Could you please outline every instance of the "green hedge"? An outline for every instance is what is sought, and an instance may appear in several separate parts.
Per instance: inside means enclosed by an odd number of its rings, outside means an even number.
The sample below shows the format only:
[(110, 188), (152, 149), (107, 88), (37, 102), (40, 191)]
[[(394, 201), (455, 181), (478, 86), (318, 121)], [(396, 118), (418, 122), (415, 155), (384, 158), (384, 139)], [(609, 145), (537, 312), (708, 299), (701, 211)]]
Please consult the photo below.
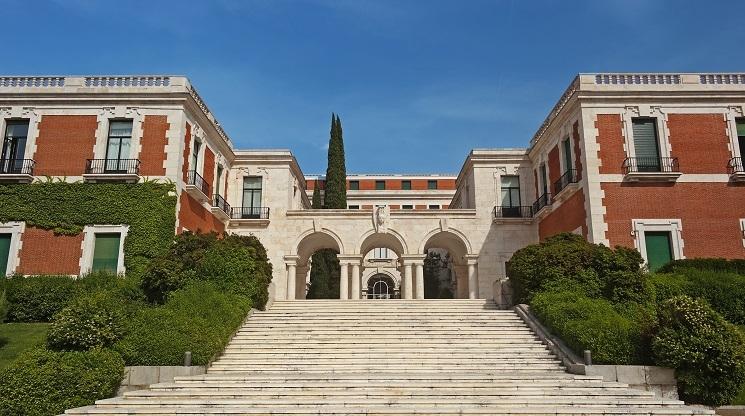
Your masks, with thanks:
[(124, 243), (124, 261), (128, 274), (137, 275), (143, 270), (149, 260), (161, 254), (171, 243), (175, 227), (176, 199), (174, 185), (146, 181), (135, 184), (104, 184), (72, 183), (49, 181), (18, 185), (0, 185), (0, 223), (11, 221), (25, 221), (27, 226), (48, 229), (60, 234), (73, 235), (81, 233), (86, 224), (128, 224), (130, 228)]
[(736, 273), (745, 275), (745, 259), (734, 259), (732, 260), (720, 258), (694, 258), (692, 259), (681, 259), (670, 262), (657, 271), (661, 273), (669, 273), (676, 272), (687, 269), (696, 269), (704, 271), (715, 271)]
[[(529, 303), (536, 294), (546, 290), (559, 291), (567, 290), (580, 291), (591, 297), (616, 297), (618, 301), (633, 300), (624, 298), (630, 295), (634, 299), (646, 296), (642, 278), (638, 278), (641, 272), (642, 257), (634, 250), (618, 247), (614, 250), (600, 244), (590, 244), (581, 236), (564, 233), (549, 238), (541, 243), (528, 246), (517, 251), (508, 262), (507, 273), (514, 288), (515, 300), (520, 303)], [(620, 282), (624, 287), (616, 287)], [(633, 287), (634, 283), (640, 287)]]
[(113, 293), (101, 290), (80, 296), (55, 315), (47, 336), (47, 345), (53, 350), (74, 350), (83, 351), (97, 347), (108, 347), (112, 345), (122, 337), (127, 316), (127, 303)]
[(222, 292), (212, 284), (207, 282), (193, 282), (184, 288), (170, 294), (166, 303), (162, 306), (141, 309), (127, 326), (127, 334), (114, 347), (122, 356), (128, 365), (182, 365), (184, 352), (191, 351), (193, 363), (197, 365), (206, 365), (211, 358), (224, 349), (233, 333), (242, 323), (251, 307), (250, 300), (243, 296)]
[(714, 406), (729, 404), (738, 394), (745, 381), (745, 338), (735, 326), (727, 322), (703, 300), (691, 298), (687, 296), (678, 296), (667, 300), (660, 305), (660, 322), (661, 328), (653, 340), (653, 349), (656, 361), (660, 365), (676, 368), (680, 397), (687, 402), (699, 403)]
[(114, 396), (124, 374), (124, 362), (118, 354), (112, 351), (97, 349), (85, 352), (55, 352), (43, 349), (35, 349), (23, 354), (8, 367), (0, 372), (0, 415), (51, 415), (63, 413), (66, 409), (93, 404), (97, 400)]
[(721, 314), (730, 322), (740, 325), (745, 325), (745, 275), (722, 271), (708, 271), (691, 268), (678, 268), (674, 274), (660, 274), (650, 275), (649, 281), (654, 288), (655, 296), (658, 302), (680, 295), (686, 295), (707, 300), (714, 310)]
[(620, 314), (609, 301), (602, 299), (592, 299), (581, 293), (571, 292), (544, 292), (535, 296), (530, 308), (535, 314), (551, 331), (557, 335), (573, 350), (579, 353), (585, 350), (592, 351), (593, 361), (599, 364), (630, 364), (649, 363), (649, 335), (651, 323), (643, 321), (644, 311), (637, 314), (632, 307), (627, 316)]

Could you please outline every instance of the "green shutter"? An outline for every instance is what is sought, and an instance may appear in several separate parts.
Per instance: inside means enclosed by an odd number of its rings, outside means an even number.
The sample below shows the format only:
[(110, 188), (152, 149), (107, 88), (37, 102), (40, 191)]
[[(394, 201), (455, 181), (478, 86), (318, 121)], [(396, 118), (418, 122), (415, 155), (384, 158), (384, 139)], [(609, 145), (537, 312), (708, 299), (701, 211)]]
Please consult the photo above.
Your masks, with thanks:
[(120, 241), (120, 233), (97, 233), (95, 236), (95, 244), (92, 267), (91, 271), (110, 271), (116, 273), (118, 264)]
[(645, 238), (648, 264), (650, 271), (655, 271), (672, 260), (673, 258), (672, 254), (671, 237), (670, 232), (644, 232)]
[(571, 170), (569, 169), (573, 169), (572, 163), (572, 159), (571, 146), (569, 138), (567, 138), (563, 143), (564, 150), (565, 164), (565, 172)]
[(745, 119), (740, 118), (736, 120), (737, 128), (737, 135), (740, 136), (745, 136)]
[(659, 151), (656, 127), (656, 118), (633, 118), (633, 137), (636, 161), (639, 171), (659, 171)]
[(0, 234), (0, 276), (4, 276), (6, 272), (9, 258), (11, 240), (12, 234)]

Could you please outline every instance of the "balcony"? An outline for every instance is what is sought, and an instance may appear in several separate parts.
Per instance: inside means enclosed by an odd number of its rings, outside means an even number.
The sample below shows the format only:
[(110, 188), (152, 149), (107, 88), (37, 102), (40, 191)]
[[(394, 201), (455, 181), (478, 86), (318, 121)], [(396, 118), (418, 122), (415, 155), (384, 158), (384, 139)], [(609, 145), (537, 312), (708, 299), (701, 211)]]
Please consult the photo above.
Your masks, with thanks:
[(729, 160), (728, 165), (728, 171), (730, 175), (730, 180), (734, 182), (741, 182), (745, 181), (745, 168), (743, 162), (743, 157), (737, 157)]
[(495, 206), (493, 213), (493, 222), (498, 223), (531, 223), (533, 218), (533, 206)]
[(547, 214), (550, 210), (550, 206), (552, 202), (551, 193), (545, 193), (539, 197), (533, 204), (532, 209), (533, 215), (536, 217), (541, 217)]
[(139, 171), (140, 161), (137, 159), (88, 159), (83, 177), (86, 182), (122, 182), (133, 183), (139, 181)]
[(210, 186), (204, 179), (204, 178), (195, 171), (193, 170), (187, 172), (187, 179), (185, 187), (185, 191), (194, 198), (202, 202), (208, 202), (210, 199)]
[(681, 175), (677, 158), (661, 157), (635, 157), (625, 159), (622, 166), (625, 174), (624, 181), (633, 182), (647, 181), (650, 182), (675, 182)]
[(578, 183), (580, 178), (578, 174), (576, 169), (569, 169), (553, 184), (554, 190), (554, 200), (563, 200), (567, 198), (575, 190), (579, 188)]
[(213, 197), (211, 210), (213, 214), (224, 222), (230, 219), (231, 215), (231, 207), (223, 197), (216, 193)]
[(5, 183), (29, 183), (33, 181), (33, 173), (35, 161), (31, 159), (0, 159), (0, 182)]
[(253, 225), (267, 225), (269, 222), (270, 207), (233, 207), (231, 210), (231, 224), (236, 225), (236, 224)]

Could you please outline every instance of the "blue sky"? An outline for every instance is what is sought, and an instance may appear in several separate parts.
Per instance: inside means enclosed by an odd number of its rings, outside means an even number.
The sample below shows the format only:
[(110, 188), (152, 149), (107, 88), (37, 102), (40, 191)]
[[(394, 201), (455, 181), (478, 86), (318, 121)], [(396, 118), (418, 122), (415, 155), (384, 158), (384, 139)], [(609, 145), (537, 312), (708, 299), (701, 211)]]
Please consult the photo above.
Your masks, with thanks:
[(4, 57), (0, 61), (0, 72), (7, 74), (182, 74), (189, 77), (239, 148), (291, 148), (306, 174), (324, 172), (331, 111), (341, 114), (349, 173), (457, 173), (470, 148), (525, 147), (544, 117), (577, 72), (669, 71), (745, 71), (745, 1), (564, 0), (560, 1), (309, 0), (115, 1), (91, 0), (0, 0), (3, 12)]

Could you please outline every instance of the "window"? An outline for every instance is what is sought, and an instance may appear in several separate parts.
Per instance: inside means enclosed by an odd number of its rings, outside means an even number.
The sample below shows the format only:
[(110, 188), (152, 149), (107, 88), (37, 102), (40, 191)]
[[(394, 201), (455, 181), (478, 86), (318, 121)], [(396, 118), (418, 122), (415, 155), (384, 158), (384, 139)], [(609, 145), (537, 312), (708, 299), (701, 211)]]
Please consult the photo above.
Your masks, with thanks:
[(201, 147), (201, 143), (200, 141), (195, 139), (191, 157), (191, 161), (190, 170), (197, 171), (198, 171), (198, 165), (199, 155)]
[(428, 209), (434, 210), (439, 209), (440, 209), (440, 205), (439, 205), (431, 204), (433, 205), (428, 205)]
[(106, 154), (105, 171), (127, 171), (127, 163), (126, 159), (129, 159), (131, 150), (132, 124), (132, 120), (111, 120), (109, 124), (109, 130), (107, 144)]
[(741, 158), (745, 158), (745, 118), (737, 118), (736, 121), (740, 155)]
[(402, 209), (407, 210), (411, 210), (413, 209), (413, 205), (402, 205)]
[[(255, 215), (258, 214), (258, 209), (262, 206), (262, 177), (256, 176), (246, 176), (243, 181), (243, 202), (242, 202), (244, 209), (250, 208), (250, 212)], [(257, 211), (256, 213), (253, 213), (253, 209)]]
[(632, 118), (633, 136), (636, 165), (639, 172), (657, 172), (661, 171), (660, 160), (659, 146), (657, 134), (657, 122), (656, 118), (648, 117), (641, 117), (639, 118)]
[(220, 193), (220, 185), (222, 182), (222, 177), (224, 169), (222, 165), (218, 165), (217, 168), (217, 176), (215, 189), (217, 194), (219, 195)]
[(3, 277), (6, 273), (9, 261), (11, 244), (12, 238), (12, 234), (8, 233), (2, 233), (0, 236), (0, 272)]
[(438, 185), (437, 180), (428, 180), (427, 185), (429, 190), (434, 190), (438, 189)]
[(359, 181), (357, 180), (353, 180), (349, 182), (350, 186), (349, 189), (352, 190), (359, 190)]
[(645, 260), (650, 271), (656, 271), (671, 260), (683, 258), (682, 222), (678, 219), (644, 219), (640, 220), (632, 220), (633, 230), (635, 237), (635, 245)]
[(572, 169), (572, 158), (571, 143), (569, 138), (567, 138), (562, 142), (564, 157), (564, 173)]
[(96, 233), (95, 238), (92, 264), (91, 267), (91, 272), (102, 271), (108, 271), (113, 273), (117, 273), (119, 257), (121, 234), (119, 233)]
[(389, 255), (388, 248), (375, 248), (373, 251), (373, 258), (376, 259), (389, 259)]
[(375, 183), (375, 189), (378, 190), (384, 190), (386, 189), (385, 182), (384, 180), (376, 180)]
[(548, 193), (548, 182), (546, 165), (545, 164), (541, 164), (540, 169), (540, 177), (542, 194), (540, 196), (545, 195)]
[(507, 175), (501, 177), (501, 206), (506, 208), (519, 207), (521, 202), (520, 191), (519, 176)]
[(13, 120), (8, 120), (7, 124), (2, 149), (2, 153), (0, 159), (0, 173), (21, 173), (23, 166), (23, 161), (25, 154), (25, 149), (27, 137), (29, 122), (26, 120), (17, 121)]
[(361, 208), (360, 207), (359, 205), (350, 205), (349, 204), (348, 209), (353, 209), (357, 210)]
[(411, 180), (402, 180), (401, 183), (401, 189), (404, 190), (410, 190), (412, 189), (412, 185)]

